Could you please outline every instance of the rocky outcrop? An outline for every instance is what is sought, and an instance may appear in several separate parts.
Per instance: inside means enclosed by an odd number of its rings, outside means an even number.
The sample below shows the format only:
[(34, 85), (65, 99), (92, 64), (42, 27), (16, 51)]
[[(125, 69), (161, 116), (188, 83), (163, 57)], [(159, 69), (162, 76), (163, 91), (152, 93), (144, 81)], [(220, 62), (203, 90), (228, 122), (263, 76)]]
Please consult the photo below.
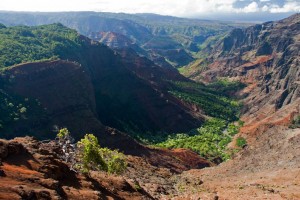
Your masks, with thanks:
[(148, 149), (148, 153), (145, 157), (127, 156), (128, 168), (123, 176), (110, 175), (103, 172), (95, 171), (90, 172), (90, 176), (86, 176), (80, 173), (77, 173), (69, 169), (69, 164), (60, 159), (60, 154), (61, 150), (55, 141), (38, 141), (31, 137), (24, 137), (11, 140), (0, 140), (0, 199), (5, 199), (9, 200), (18, 199), (114, 199), (159, 199), (164, 196), (173, 195), (177, 193), (174, 187), (175, 180), (172, 179), (173, 175), (194, 167), (208, 167), (212, 165), (191, 151), (182, 149), (173, 151), (168, 150)]
[(56, 151), (58, 148), (54, 142), (46, 143), (39, 142), (32, 138), (28, 137), (26, 138), (17, 138), (11, 141), (1, 140), (0, 145), (1, 164), (0, 168), (3, 173), (0, 182), (0, 199), (64, 199), (105, 199), (109, 198), (116, 199), (152, 199), (146, 192), (138, 191), (122, 177), (108, 176), (102, 173), (93, 173), (91, 177), (87, 177), (70, 170), (68, 164), (59, 159)]

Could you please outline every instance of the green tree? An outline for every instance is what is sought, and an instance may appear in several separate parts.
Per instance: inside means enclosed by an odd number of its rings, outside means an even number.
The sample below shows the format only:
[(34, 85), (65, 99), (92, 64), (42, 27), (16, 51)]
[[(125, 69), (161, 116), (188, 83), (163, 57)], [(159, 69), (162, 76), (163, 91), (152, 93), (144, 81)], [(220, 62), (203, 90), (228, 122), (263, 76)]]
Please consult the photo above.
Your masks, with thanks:
[(105, 162), (106, 162), (107, 166), (107, 172), (111, 174), (115, 173), (116, 174), (120, 174), (124, 172), (124, 171), (127, 167), (127, 165), (124, 154), (121, 153), (116, 150), (111, 150), (107, 148), (101, 148), (100, 151)]
[(102, 154), (100, 150), (101, 149), (97, 138), (92, 134), (86, 134), (83, 139), (82, 139), (78, 142), (78, 146), (79, 150), (78, 154), (80, 162), (79, 167), (82, 172), (87, 173), (91, 170), (99, 170), (108, 171), (108, 167), (101, 154)]

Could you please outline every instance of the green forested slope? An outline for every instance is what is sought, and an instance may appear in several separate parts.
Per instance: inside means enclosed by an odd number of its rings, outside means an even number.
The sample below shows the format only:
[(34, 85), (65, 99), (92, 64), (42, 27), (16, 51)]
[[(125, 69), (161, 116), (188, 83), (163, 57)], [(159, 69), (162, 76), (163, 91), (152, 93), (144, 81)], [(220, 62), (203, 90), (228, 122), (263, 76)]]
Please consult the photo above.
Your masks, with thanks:
[(75, 30), (69, 29), (60, 24), (51, 24), (53, 25), (48, 25), (36, 27), (29, 27), (23, 26), (3, 28), (0, 29), (0, 53), (0, 68), (11, 66), (17, 64), (28, 62), (38, 61), (48, 59), (66, 58), (71, 55), (76, 54), (84, 43), (85, 42), (81, 41), (79, 35)]

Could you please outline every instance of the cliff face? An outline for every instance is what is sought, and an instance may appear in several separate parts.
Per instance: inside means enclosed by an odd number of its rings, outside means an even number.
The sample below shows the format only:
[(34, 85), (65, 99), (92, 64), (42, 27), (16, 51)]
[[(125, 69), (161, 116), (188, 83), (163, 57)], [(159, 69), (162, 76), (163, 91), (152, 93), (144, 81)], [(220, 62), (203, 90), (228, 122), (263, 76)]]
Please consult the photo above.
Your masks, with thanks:
[[(275, 22), (269, 22), (244, 29), (235, 29), (216, 45), (210, 52), (210, 56), (203, 62), (199, 66), (199, 70), (205, 63), (209, 63), (206, 70), (200, 70), (202, 80), (209, 82), (215, 80), (219, 77), (228, 77), (233, 80), (237, 80), (245, 83), (249, 86), (244, 89), (240, 95), (245, 96), (244, 104), (243, 119), (252, 127), (248, 127), (252, 132), (258, 129), (259, 124), (287, 124), (295, 115), (299, 114), (299, 99), (300, 93), (299, 80), (300, 66), (299, 68), (300, 32), (300, 14), (296, 14), (286, 19)], [(191, 75), (196, 79), (200, 77), (196, 74), (199, 73), (194, 71)]]
[[(156, 65), (148, 59), (139, 57), (134, 51), (126, 49), (118, 54), (107, 48), (104, 50), (97, 50), (92, 48), (84, 50), (84, 55), (87, 64), (87, 68), (91, 71), (91, 75), (95, 93), (96, 103), (96, 109), (100, 120), (106, 125), (126, 131), (135, 130), (133, 131), (148, 132), (146, 131), (154, 132), (158, 131), (177, 132), (189, 130), (200, 125), (203, 119), (196, 114), (191, 107), (186, 107), (176, 99), (169, 95), (167, 85), (168, 81), (177, 81), (188, 80), (175, 70), (165, 69)], [(183, 122), (186, 126), (180, 126)]]
[[(102, 125), (97, 118), (95, 98), (93, 86), (87, 71), (77, 63), (59, 60), (57, 61), (53, 61), (33, 63), (24, 64), (13, 67), (5, 71), (1, 78), (7, 80), (12, 77), (11, 81), (4, 84), (5, 90), (23, 97), (33, 99), (38, 101), (41, 107), (47, 114), (48, 123), (44, 121), (47, 125), (48, 129), (53, 130), (55, 125), (59, 127), (67, 126), (68, 127), (72, 125), (73, 129), (77, 132), (87, 131), (87, 127), (101, 127)], [(56, 133), (47, 131), (40, 137), (48, 137), (52, 138)], [(83, 117), (90, 120), (82, 121)], [(29, 130), (34, 127), (27, 127)]]
[(146, 57), (152, 61), (157, 65), (171, 69), (175, 66), (176, 67), (185, 65), (194, 60), (192, 56), (187, 53), (182, 47), (174, 42), (171, 38), (167, 37), (157, 38), (153, 38), (145, 43), (144, 44), (140, 44), (136, 41), (130, 39), (124, 35), (114, 32), (97, 32), (95, 33), (91, 33), (89, 37), (102, 43), (105, 44), (111, 48), (118, 51), (126, 49), (132, 49), (140, 55)]

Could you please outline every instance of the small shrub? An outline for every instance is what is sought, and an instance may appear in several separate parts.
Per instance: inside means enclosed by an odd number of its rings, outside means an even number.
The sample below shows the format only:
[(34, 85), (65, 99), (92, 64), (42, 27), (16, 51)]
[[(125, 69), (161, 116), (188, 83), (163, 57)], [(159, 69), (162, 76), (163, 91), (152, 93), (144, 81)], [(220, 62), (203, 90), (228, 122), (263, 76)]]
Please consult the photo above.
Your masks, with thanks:
[(111, 150), (107, 148), (101, 148), (99, 144), (98, 139), (92, 134), (86, 134), (85, 137), (78, 142), (78, 151), (77, 155), (78, 157), (78, 161), (77, 168), (84, 173), (87, 173), (91, 170), (96, 170), (105, 171), (111, 174), (120, 174), (126, 170), (127, 164), (125, 159), (125, 155), (121, 153), (116, 150)]
[(99, 170), (108, 171), (108, 169), (107, 165), (103, 159), (100, 150), (100, 146), (98, 142), (98, 140), (94, 135), (90, 134), (86, 134), (85, 137), (78, 142), (78, 154), (80, 163), (78, 166), (79, 168), (82, 172), (87, 173), (91, 170)]
[(120, 174), (124, 172), (124, 171), (127, 167), (127, 163), (126, 163), (124, 154), (121, 153), (116, 150), (111, 150), (107, 148), (101, 148), (100, 151), (104, 160), (107, 164), (107, 172), (111, 174), (115, 173), (116, 174)]
[(296, 117), (292, 122), (289, 127), (290, 128), (295, 129), (296, 128), (300, 128), (300, 115)]
[(245, 147), (247, 144), (247, 143), (246, 139), (242, 137), (238, 137), (236, 140), (236, 145), (241, 148)]
[(67, 128), (62, 128), (64, 129), (60, 129), (57, 135), (57, 136), (59, 139), (63, 139), (71, 135), (70, 134), (70, 133)]

